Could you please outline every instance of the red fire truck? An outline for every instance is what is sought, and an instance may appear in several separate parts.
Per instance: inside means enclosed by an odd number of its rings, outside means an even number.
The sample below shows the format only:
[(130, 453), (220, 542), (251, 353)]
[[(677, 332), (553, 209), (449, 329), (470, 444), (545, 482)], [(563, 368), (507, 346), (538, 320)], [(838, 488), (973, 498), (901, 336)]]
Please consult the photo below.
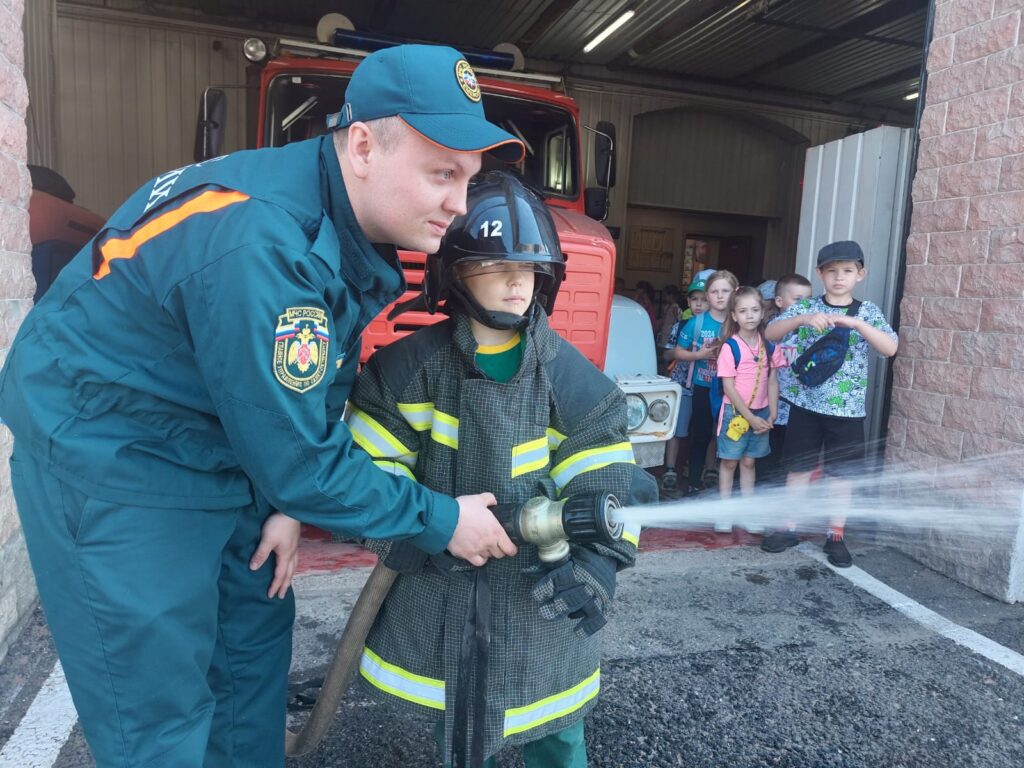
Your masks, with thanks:
[[(627, 394), (630, 435), (638, 461), (646, 467), (661, 464), (665, 441), (672, 435), (678, 406), (679, 386), (657, 374), (653, 332), (646, 314), (634, 301), (613, 295), (615, 244), (602, 222), (607, 212), (607, 196), (614, 179), (614, 126), (598, 123), (595, 155), (601, 187), (584, 190), (578, 106), (566, 95), (561, 77), (514, 70), (522, 54), (463, 51), (477, 72), (487, 118), (521, 139), (527, 148), (526, 157), (513, 170), (546, 201), (554, 217), (568, 266), (550, 325), (580, 349), (596, 365), (612, 377)], [(249, 143), (256, 147), (274, 147), (324, 134), (327, 116), (342, 105), (346, 84), (354, 68), (371, 50), (397, 42), (341, 28), (322, 30), (317, 33), (331, 45), (283, 38), (269, 43), (253, 37), (245, 41), (243, 53), (252, 64), (249, 69), (250, 91), (257, 93)], [(219, 155), (227, 97), (223, 91), (211, 86), (201, 96), (195, 152), (197, 162)], [(370, 324), (363, 337), (363, 361), (377, 348), (441, 318), (417, 311), (388, 321), (389, 306)], [(402, 251), (401, 257), (409, 288), (402, 301), (420, 290), (425, 254)], [(502, 167), (498, 161), (486, 158), (484, 169)]]

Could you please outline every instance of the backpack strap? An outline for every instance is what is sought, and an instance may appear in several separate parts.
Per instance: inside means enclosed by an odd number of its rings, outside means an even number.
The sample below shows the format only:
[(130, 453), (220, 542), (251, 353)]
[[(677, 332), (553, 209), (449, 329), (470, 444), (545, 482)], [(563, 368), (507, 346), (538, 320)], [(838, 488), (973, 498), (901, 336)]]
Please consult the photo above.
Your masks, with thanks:
[(858, 315), (860, 307), (862, 306), (862, 302), (856, 299), (848, 306), (846, 313), (849, 316), (854, 317)]
[(734, 337), (731, 337), (725, 341), (730, 348), (734, 358), (734, 363), (738, 368), (741, 358), (741, 351)]
[[(703, 321), (706, 313), (700, 313), (694, 317), (695, 324), (693, 340), (691, 343), (691, 351), (697, 351), (700, 347), (699, 340), (700, 340), (703, 327)], [(686, 389), (693, 389), (693, 377), (696, 360), (689, 362), (689, 367), (685, 384)]]

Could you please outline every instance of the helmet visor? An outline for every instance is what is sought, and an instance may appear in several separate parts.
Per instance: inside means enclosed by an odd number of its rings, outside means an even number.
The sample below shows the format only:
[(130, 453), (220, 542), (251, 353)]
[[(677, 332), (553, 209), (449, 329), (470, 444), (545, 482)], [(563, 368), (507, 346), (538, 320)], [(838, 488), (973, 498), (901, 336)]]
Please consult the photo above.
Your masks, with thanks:
[(553, 276), (554, 272), (551, 263), (545, 262), (522, 261), (509, 259), (497, 260), (493, 259), (471, 260), (465, 259), (454, 264), (454, 269), (457, 275), (462, 279), (488, 274), (522, 272), (532, 271), (538, 274)]

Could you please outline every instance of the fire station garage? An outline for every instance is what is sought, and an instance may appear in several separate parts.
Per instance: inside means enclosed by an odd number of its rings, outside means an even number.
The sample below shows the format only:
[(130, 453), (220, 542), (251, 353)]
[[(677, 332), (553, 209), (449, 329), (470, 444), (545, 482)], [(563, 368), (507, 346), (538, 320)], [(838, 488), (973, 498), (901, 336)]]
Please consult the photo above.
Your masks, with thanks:
[[(880, 519), (850, 529), (866, 539), (840, 568), (826, 551), (843, 531), (762, 528), (685, 516), (731, 486), (705, 477), (659, 506), (637, 506), (636, 569), (622, 578), (602, 668), (560, 696), (602, 696), (586, 738), (605, 751), (594, 765), (935, 765), (1020, 766), (1023, 757), (1018, 718), (1024, 675), (1024, 473), (1024, 355), (1024, 7), (1021, 0), (435, 0), (0, 0), (0, 363), (8, 357), (19, 325), (63, 265), (140, 185), (183, 168), (237, 150), (279, 146), (324, 134), (355, 66), (367, 53), (403, 42), (439, 43), (460, 49), (488, 119), (522, 141), (526, 155), (509, 170), (544, 199), (555, 218), (568, 267), (549, 321), (626, 393), (630, 442), (612, 447), (664, 479), (676, 405), (642, 387), (679, 393), (679, 383), (656, 374), (658, 314), (705, 269), (728, 269), (746, 286), (800, 272), (821, 293), (815, 258), (824, 244), (854, 239), (864, 247), (868, 269), (856, 297), (876, 304), (900, 336), (895, 357), (872, 359), (858, 387), (867, 392), (866, 440), (878, 477), (898, 477), (885, 493), (868, 487)], [(39, 601), (10, 480), (0, 473), (0, 765), (93, 765)], [(324, 681), (325, 660), (366, 577), (343, 573), (377, 562), (356, 544), (306, 529), (299, 577), (324, 578), (301, 594), (289, 698), (293, 718)], [(346, 764), (352, 749), (363, 748), (360, 765), (427, 764), (435, 755), (358, 699), (307, 765)], [(615, 349), (650, 358), (635, 391), (606, 358)], [(506, 710), (541, 723), (564, 715), (548, 697)], [(929, 497), (910, 534), (900, 504), (911, 486)], [(423, 254), (399, 255), (413, 290)], [(565, 436), (550, 428), (534, 449), (549, 455)], [(414, 327), (375, 318), (386, 341)], [(0, 423), (0, 468), (13, 450), (12, 432)], [(608, 528), (624, 526), (606, 495), (600, 518)], [(613, 339), (618, 308), (632, 315), (632, 329)], [(764, 531), (793, 539), (780, 549), (764, 548)], [(824, 501), (805, 516), (830, 513), (830, 483), (821, 483)], [(376, 346), (372, 323), (363, 337), (364, 353)], [(444, 682), (405, 672), (416, 686)], [(665, 506), (679, 515), (663, 528)], [(557, 501), (544, 519), (560, 521)]]
[[(359, 46), (364, 33), (375, 45), (379, 36), (433, 41), (482, 51), (507, 50), (524, 83), (564, 92), (579, 105), (579, 124), (567, 130), (562, 162), (571, 169), (581, 159), (584, 178), (553, 179), (560, 171), (548, 166), (543, 186), (557, 197), (601, 190), (593, 152), (599, 124), (614, 126), (615, 186), (608, 191), (607, 220), (619, 252), (617, 271), (628, 291), (644, 279), (660, 291), (665, 285), (685, 285), (699, 269), (718, 266), (732, 270), (744, 284), (778, 276), (794, 268), (807, 149), (882, 126), (910, 127), (914, 121), (927, 9), (927, 0), (855, 0), (835, 4), (806, 0), (678, 0), (418, 3), (401, 0), (303, 2), (216, 0), (66, 0), (30, 3), (26, 20), (31, 162), (57, 168), (79, 194), (76, 203), (105, 217), (143, 180), (192, 161), (197, 107), (205, 88), (214, 85), (226, 93), (224, 152), (257, 144), (255, 110), (260, 94), (254, 72), (278, 55), (281, 38), (318, 42), (332, 42), (335, 26), (355, 29), (345, 46)], [(341, 104), (338, 93), (292, 118), (289, 136)], [(286, 113), (300, 109), (316, 84), (312, 78), (292, 86)], [(265, 46), (261, 62), (242, 48), (249, 37)]]

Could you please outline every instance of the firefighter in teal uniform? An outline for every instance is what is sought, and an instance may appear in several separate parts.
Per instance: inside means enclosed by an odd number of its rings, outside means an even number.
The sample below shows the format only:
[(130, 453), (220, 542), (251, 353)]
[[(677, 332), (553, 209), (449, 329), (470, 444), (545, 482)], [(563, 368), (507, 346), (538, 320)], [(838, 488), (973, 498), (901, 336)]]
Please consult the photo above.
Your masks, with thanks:
[(473, 71), (458, 52), (440, 46), (402, 46), (374, 53), (359, 65), (348, 87), (345, 105), (326, 136), (276, 149), (237, 153), (163, 174), (137, 191), (72, 262), (21, 326), (0, 377), (0, 414), (15, 436), (11, 479), (42, 601), (87, 739), (99, 766), (281, 766), (294, 604), (269, 598), (267, 572), (249, 569), (257, 541), (277, 554), (273, 589), (290, 580), (299, 519), (347, 535), (408, 540), (427, 553), (447, 550), (478, 563), (516, 551), (487, 508), (490, 493), (453, 499), (375, 468), (340, 419), (355, 375), (362, 329), (405, 288), (394, 245), (433, 252), (451, 219), (465, 210), (466, 187), (486, 150), (513, 161), (523, 153), (519, 141), (485, 120)]

